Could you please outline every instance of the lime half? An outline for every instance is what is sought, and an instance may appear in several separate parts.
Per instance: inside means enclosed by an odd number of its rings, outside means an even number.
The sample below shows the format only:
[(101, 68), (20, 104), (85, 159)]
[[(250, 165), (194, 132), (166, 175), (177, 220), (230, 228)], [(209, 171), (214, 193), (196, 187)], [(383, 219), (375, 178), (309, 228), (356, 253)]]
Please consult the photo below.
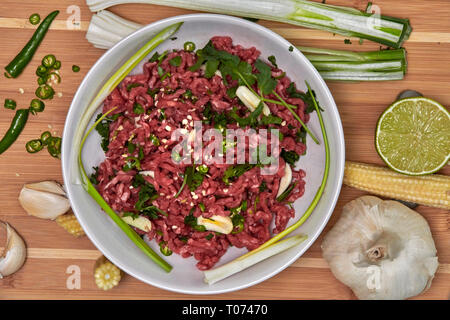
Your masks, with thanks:
[(437, 171), (447, 164), (450, 158), (450, 113), (441, 104), (428, 98), (422, 97), (415, 97), (398, 100), (383, 112), (378, 121), (376, 130), (375, 143), (377, 151), (381, 157), (389, 167), (398, 172), (410, 175), (423, 175), (432, 173)]

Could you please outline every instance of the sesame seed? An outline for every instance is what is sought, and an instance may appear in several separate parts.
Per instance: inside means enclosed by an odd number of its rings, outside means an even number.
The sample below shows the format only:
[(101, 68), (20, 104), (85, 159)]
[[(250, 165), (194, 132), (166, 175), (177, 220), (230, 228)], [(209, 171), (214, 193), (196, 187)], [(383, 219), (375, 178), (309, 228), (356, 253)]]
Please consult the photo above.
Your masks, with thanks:
[[(182, 122), (183, 125), (187, 125), (188, 124), (188, 120), (187, 119), (183, 119)], [(189, 116), (188, 115), (188, 117), (189, 117)]]
[(196, 194), (191, 197), (194, 199), (198, 199), (198, 194), (197, 196)]
[(24, 92), (25, 92), (23, 88), (19, 88), (19, 92), (22, 94), (24, 94)]
[(192, 120), (192, 116), (191, 115), (187, 115), (187, 119), (190, 120)]
[(226, 187), (224, 190), (223, 188), (224, 193), (228, 193), (228, 189)]
[(206, 196), (206, 191), (204, 190), (202, 190), (202, 195), (205, 196)]
[(160, 141), (163, 143), (167, 143), (167, 138), (166, 140), (165, 138)]
[(280, 124), (283, 126), (286, 126), (286, 121), (284, 121)]
[(171, 127), (168, 125), (166, 125), (165, 128), (166, 131), (171, 131)]
[(62, 92), (58, 92), (57, 95), (60, 99), (63, 95), (63, 93)]

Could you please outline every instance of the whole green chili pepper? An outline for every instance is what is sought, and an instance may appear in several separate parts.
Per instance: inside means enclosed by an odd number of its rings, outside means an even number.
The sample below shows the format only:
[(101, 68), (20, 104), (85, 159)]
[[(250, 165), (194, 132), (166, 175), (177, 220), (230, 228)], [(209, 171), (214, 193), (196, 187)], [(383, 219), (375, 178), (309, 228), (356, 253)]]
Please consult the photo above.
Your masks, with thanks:
[(46, 131), (42, 133), (40, 139), (43, 144), (43, 145), (47, 145), (49, 141), (48, 139), (52, 137), (51, 133), (48, 131)]
[(52, 22), (58, 14), (60, 12), (57, 10), (49, 14), (42, 22), (36, 30), (31, 38), (21, 51), (18, 54), (5, 68), (7, 74), (14, 78), (18, 77), (27, 65), (31, 60), (34, 54), (42, 41), (50, 26)]
[(30, 111), (34, 116), (37, 112), (41, 112), (44, 111), (45, 106), (44, 102), (38, 99), (32, 99), (30, 103)]
[(42, 60), (42, 65), (46, 67), (46, 68), (50, 68), (53, 67), (56, 61), (56, 57), (52, 54), (51, 54), (44, 56), (44, 58)]
[(38, 98), (43, 99), (52, 99), (54, 95), (54, 91), (52, 87), (47, 84), (43, 84), (45, 85), (42, 85), (37, 88), (35, 93)]
[(40, 15), (36, 13), (32, 14), (29, 18), (29, 22), (33, 25), (37, 25), (40, 21)]
[(16, 112), (9, 129), (4, 136), (0, 142), (0, 154), (6, 151), (18, 137), (22, 131), (27, 121), (29, 113), (29, 109), (20, 109), (16, 111)]
[(8, 109), (15, 110), (17, 104), (15, 103), (17, 102), (11, 99), (5, 99), (4, 106), (4, 107)]
[(35, 139), (27, 142), (25, 148), (26, 146), (26, 151), (30, 153), (35, 153), (43, 149), (44, 145), (43, 145), (41, 140), (39, 139)]

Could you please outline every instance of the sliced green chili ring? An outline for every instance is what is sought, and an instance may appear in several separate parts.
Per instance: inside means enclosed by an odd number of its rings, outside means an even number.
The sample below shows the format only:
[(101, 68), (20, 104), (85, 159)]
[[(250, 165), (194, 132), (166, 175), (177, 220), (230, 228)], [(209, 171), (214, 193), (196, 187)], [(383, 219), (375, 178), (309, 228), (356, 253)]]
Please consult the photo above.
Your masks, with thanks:
[(53, 66), (53, 69), (56, 70), (60, 69), (61, 65), (61, 62), (58, 60), (56, 60)]
[(32, 25), (36, 25), (40, 23), (40, 19), (41, 19), (39, 14), (35, 13), (33, 14), (29, 17), (29, 21)]
[(0, 154), (7, 150), (15, 141), (22, 131), (27, 121), (29, 113), (29, 109), (18, 109), (16, 113), (8, 130), (0, 142)]
[(39, 65), (36, 70), (36, 75), (40, 77), (42, 77), (46, 75), (47, 75), (48, 71), (47, 67), (46, 67), (43, 65)]
[(163, 255), (168, 256), (172, 255), (173, 252), (171, 251), (166, 243), (167, 242), (161, 241), (159, 244), (160, 247), (160, 251)]
[(27, 152), (30, 153), (34, 153), (38, 152), (43, 149), (44, 146), (41, 140), (39, 139), (35, 139), (27, 142), (25, 147)]
[(42, 60), (42, 65), (46, 67), (47, 68), (52, 68), (54, 65), (56, 61), (56, 59), (55, 55), (51, 54), (44, 56), (44, 58)]
[(9, 99), (5, 99), (4, 106), (4, 107), (8, 109), (15, 110), (15, 109), (17, 105), (15, 100)]
[(47, 80), (47, 76), (41, 76), (37, 78), (37, 82), (39, 86), (46, 84)]
[(47, 99), (52, 99), (55, 93), (52, 87), (47, 84), (43, 84), (45, 85), (40, 86), (37, 88), (35, 93), (37, 97), (44, 100)]
[(38, 99), (32, 99), (30, 103), (30, 112), (34, 115), (38, 112), (43, 112), (45, 108), (45, 106), (44, 102)]
[(48, 139), (52, 137), (51, 133), (48, 131), (46, 131), (42, 133), (40, 139), (43, 144), (43, 145), (47, 145), (50, 140)]
[(80, 71), (80, 67), (76, 65), (73, 65), (72, 67), (72, 71), (75, 72), (79, 72)]
[(56, 77), (56, 79), (55, 83), (59, 83), (61, 82), (61, 78), (59, 74), (55, 72), (52, 72), (48, 74), (48, 78), (52, 79), (52, 77)]
[(61, 138), (59, 137), (50, 137), (46, 140), (48, 141), (47, 145), (47, 149), (50, 155), (56, 158), (59, 158), (61, 153)]
[(184, 43), (183, 47), (185, 51), (191, 52), (195, 50), (196, 46), (193, 42), (189, 41), (188, 41)]

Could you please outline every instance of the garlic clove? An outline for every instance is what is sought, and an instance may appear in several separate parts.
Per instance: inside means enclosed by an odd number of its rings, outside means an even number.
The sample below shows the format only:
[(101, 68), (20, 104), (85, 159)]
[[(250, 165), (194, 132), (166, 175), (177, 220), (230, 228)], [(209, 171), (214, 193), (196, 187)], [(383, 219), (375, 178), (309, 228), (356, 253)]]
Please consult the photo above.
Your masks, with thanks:
[(60, 184), (55, 181), (42, 181), (42, 182), (27, 184), (25, 186), (30, 189), (52, 193), (58, 194), (61, 195), (66, 196), (65, 190), (64, 189)]
[(6, 229), (7, 237), (5, 248), (2, 256), (0, 256), (0, 279), (6, 276), (13, 274), (21, 268), (25, 261), (27, 252), (25, 244), (22, 238), (18, 234), (8, 223), (4, 223), (0, 221), (0, 225), (5, 229)]
[(280, 182), (278, 192), (276, 197), (278, 197), (288, 188), (292, 181), (292, 171), (289, 164), (287, 162), (285, 165), (285, 170), (284, 175), (280, 180)]
[(46, 181), (38, 183), (30, 184), (25, 184), (20, 193), (19, 198), (19, 202), (26, 212), (29, 214), (40, 218), (53, 220), (57, 217), (67, 212), (70, 208), (69, 200), (65, 197), (65, 193), (60, 185), (53, 181)]
[[(259, 97), (258, 97), (245, 86), (239, 86), (237, 90), (236, 91), (236, 95), (241, 101), (250, 111), (254, 111), (258, 106), (261, 101)], [(270, 115), (270, 110), (267, 104), (263, 103), (263, 114), (267, 116)]]
[(428, 224), (424, 218), (416, 212), (396, 201), (389, 200), (385, 201), (372, 196), (364, 196), (347, 203), (344, 207), (341, 217), (324, 238), (322, 245), (323, 256), (330, 266), (331, 270), (338, 280), (350, 287), (359, 299), (405, 299), (419, 294), (429, 287), (438, 267), (438, 260), (434, 243)]
[(201, 216), (200, 215), (197, 219), (197, 224), (205, 226), (206, 230), (211, 231), (219, 232), (225, 234), (230, 234), (233, 229), (233, 225), (232, 221), (230, 217), (215, 215), (213, 215), (213, 216), (209, 218), (205, 218)]
[(147, 218), (143, 216), (141, 216), (134, 218), (130, 216), (124, 216), (126, 217), (121, 217), (123, 221), (124, 221), (128, 224), (141, 230), (145, 232), (147, 232), (151, 231), (152, 227), (151, 221)]

